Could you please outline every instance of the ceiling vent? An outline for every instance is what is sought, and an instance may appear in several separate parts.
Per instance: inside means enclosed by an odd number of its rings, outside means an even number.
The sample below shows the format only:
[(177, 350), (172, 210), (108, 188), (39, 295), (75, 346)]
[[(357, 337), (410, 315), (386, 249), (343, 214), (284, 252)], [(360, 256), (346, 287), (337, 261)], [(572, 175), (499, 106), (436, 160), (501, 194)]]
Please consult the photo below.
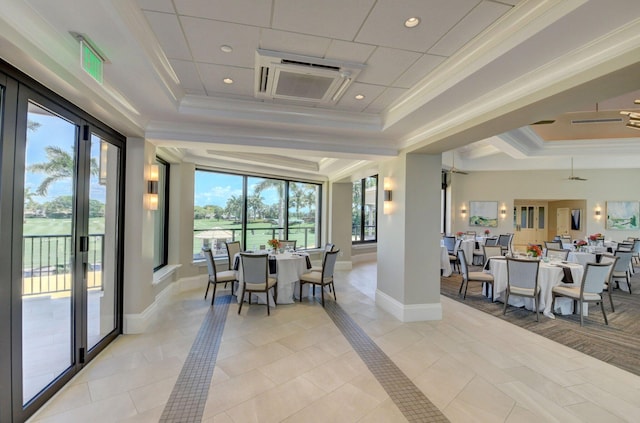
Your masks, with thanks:
[(278, 99), (296, 101), (317, 104), (335, 104), (358, 75), (365, 65), (361, 64), (344, 62), (258, 49), (256, 53), (255, 84), (255, 97), (262, 99)]
[(624, 120), (621, 118), (594, 118), (590, 119), (580, 119), (572, 120), (571, 123), (574, 124), (593, 124), (614, 123), (620, 123)]

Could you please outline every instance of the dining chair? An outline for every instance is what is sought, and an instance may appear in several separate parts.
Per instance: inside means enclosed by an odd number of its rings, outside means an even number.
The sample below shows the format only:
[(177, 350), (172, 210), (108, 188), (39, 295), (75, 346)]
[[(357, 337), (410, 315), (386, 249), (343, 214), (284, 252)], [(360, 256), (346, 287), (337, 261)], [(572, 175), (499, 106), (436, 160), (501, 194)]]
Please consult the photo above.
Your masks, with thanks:
[(562, 242), (558, 240), (559, 241), (546, 241), (544, 242), (545, 246), (546, 249), (550, 249), (562, 250), (563, 248)]
[(511, 243), (512, 234), (500, 234), (498, 238), (498, 243), (502, 248), (503, 255), (509, 252)]
[(605, 286), (608, 292), (609, 301), (613, 312), (615, 312), (614, 304), (612, 298), (613, 284), (612, 282), (615, 265), (619, 258), (615, 256), (608, 254), (602, 254), (599, 263), (608, 264), (612, 264), (612, 270), (610, 274), (609, 279), (605, 282)]
[(453, 252), (449, 252), (449, 260), (453, 270), (457, 269), (458, 273), (460, 273), (459, 259), (458, 258), (457, 252), (458, 250), (459, 252), (462, 241), (461, 239), (456, 239), (454, 245)]
[(580, 317), (580, 326), (583, 326), (584, 315), (583, 304), (592, 302), (600, 305), (606, 326), (608, 321), (604, 308), (602, 294), (605, 284), (610, 278), (613, 267), (613, 263), (587, 263), (580, 286), (556, 286), (552, 288), (552, 311), (554, 308), (556, 297), (568, 297), (578, 302)]
[(277, 282), (276, 278), (269, 277), (268, 254), (251, 254), (241, 252), (240, 256), (242, 264), (242, 280), (240, 284), (241, 292), (238, 314), (240, 314), (244, 300), (245, 293), (249, 294), (248, 302), (251, 304), (251, 293), (265, 293), (268, 316), (270, 315), (269, 290), (273, 288), (274, 294), (274, 303), (277, 302)]
[(616, 250), (614, 255), (620, 259), (614, 264), (612, 280), (616, 282), (616, 287), (619, 287), (618, 279), (624, 279), (626, 282), (629, 289), (629, 293), (631, 294), (630, 274), (630, 270), (631, 262), (633, 255), (633, 251), (628, 251)]
[(491, 257), (502, 256), (502, 249), (500, 246), (496, 245), (493, 246), (483, 245), (484, 260), (483, 265), (485, 269), (487, 267), (487, 263), (490, 259)]
[[(334, 282), (334, 274), (335, 264), (340, 251), (338, 248), (337, 250), (327, 251), (324, 256), (323, 264), (321, 272), (309, 272), (301, 275), (299, 280), (300, 286), (299, 292), (300, 296), (300, 301), (302, 301), (302, 294), (303, 286), (305, 283), (312, 284), (315, 288), (316, 284), (320, 286), (322, 307), (324, 307), (324, 287), (328, 286), (333, 289), (334, 301), (337, 301)], [(313, 295), (315, 296), (315, 289)]]
[[(322, 254), (322, 258), (321, 260), (323, 264), (324, 262), (324, 257), (327, 251), (331, 251), (335, 248), (335, 244), (331, 243), (326, 243)], [(322, 266), (312, 266), (309, 270), (309, 271), (314, 272), (321, 272), (322, 270)]]
[(469, 282), (478, 282), (484, 285), (485, 283), (491, 286), (491, 291), (493, 294), (493, 287), (494, 279), (492, 275), (487, 273), (474, 271), (473, 272), (469, 272), (464, 251), (463, 249), (459, 249), (457, 253), (461, 271), (460, 272), (462, 276), (462, 281), (459, 290), (459, 294), (461, 293), (464, 286), (464, 290), (463, 299), (466, 299), (466, 295)]
[(503, 315), (505, 315), (507, 310), (509, 297), (513, 295), (518, 296), (532, 298), (534, 302), (534, 306), (536, 313), (536, 321), (539, 321), (539, 311), (538, 300), (540, 289), (538, 282), (538, 276), (540, 261), (536, 260), (512, 258), (507, 258), (507, 285), (504, 303)]
[(450, 255), (455, 253), (456, 236), (444, 236), (443, 239), (443, 244), (447, 249)]
[(640, 239), (634, 239), (633, 241), (633, 245), (631, 250), (633, 251), (632, 262), (639, 264), (640, 264)]
[(213, 285), (213, 291), (211, 305), (213, 306), (215, 297), (217, 284), (221, 283), (225, 283), (225, 288), (227, 283), (236, 281), (236, 273), (232, 270), (217, 272), (214, 258), (210, 247), (203, 247), (202, 252), (206, 260), (208, 271), (208, 282), (204, 297), (206, 300), (210, 285)]
[(545, 252), (545, 257), (547, 257), (552, 260), (557, 260), (566, 261), (568, 257), (570, 251), (568, 250), (551, 248), (547, 248)]
[(240, 241), (234, 241), (232, 242), (225, 242), (226, 246), (229, 266), (229, 270), (233, 270), (234, 262), (235, 255), (241, 252), (241, 246)]
[(280, 249), (281, 248), (285, 250), (291, 249), (295, 251), (296, 247), (297, 240), (279, 240), (280, 245)]
[(490, 238), (486, 238), (485, 241), (484, 245), (489, 246), (494, 246), (498, 245), (498, 238), (496, 237), (488, 237)]

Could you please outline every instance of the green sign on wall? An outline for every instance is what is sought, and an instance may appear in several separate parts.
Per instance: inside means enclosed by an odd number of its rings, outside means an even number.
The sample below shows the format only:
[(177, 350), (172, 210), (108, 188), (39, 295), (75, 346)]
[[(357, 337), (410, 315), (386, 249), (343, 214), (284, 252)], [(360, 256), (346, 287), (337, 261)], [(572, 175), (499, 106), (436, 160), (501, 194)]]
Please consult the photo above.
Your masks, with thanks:
[(101, 84), (103, 83), (103, 60), (94, 50), (90, 45), (83, 40), (81, 43), (81, 62), (82, 68), (98, 82)]

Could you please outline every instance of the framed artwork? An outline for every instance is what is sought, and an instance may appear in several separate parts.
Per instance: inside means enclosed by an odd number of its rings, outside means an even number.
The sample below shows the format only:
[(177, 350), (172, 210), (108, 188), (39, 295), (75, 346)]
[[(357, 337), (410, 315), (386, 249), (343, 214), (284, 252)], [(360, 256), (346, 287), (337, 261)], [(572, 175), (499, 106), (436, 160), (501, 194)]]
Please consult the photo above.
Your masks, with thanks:
[(571, 230), (580, 230), (581, 224), (581, 210), (579, 209), (572, 209), (571, 212)]
[(498, 201), (470, 201), (469, 214), (469, 226), (498, 227)]
[(606, 228), (612, 230), (637, 230), (640, 228), (639, 224), (640, 216), (640, 202), (636, 201), (606, 201), (606, 207), (607, 217), (606, 224)]

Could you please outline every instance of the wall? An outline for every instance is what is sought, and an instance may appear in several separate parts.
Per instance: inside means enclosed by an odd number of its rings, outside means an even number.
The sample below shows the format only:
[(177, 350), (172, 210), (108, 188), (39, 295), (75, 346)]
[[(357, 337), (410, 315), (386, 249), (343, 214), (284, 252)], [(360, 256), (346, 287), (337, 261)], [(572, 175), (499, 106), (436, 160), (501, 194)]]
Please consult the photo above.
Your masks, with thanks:
[[(513, 232), (512, 212), (514, 199), (574, 200), (578, 199), (587, 201), (583, 219), (585, 234), (603, 233), (607, 239), (622, 240), (630, 236), (640, 236), (640, 231), (605, 230), (606, 210), (606, 201), (639, 201), (640, 193), (634, 186), (640, 178), (640, 169), (598, 170), (584, 170), (579, 171), (580, 176), (589, 179), (585, 181), (567, 181), (567, 172), (563, 170), (472, 172), (467, 175), (454, 175), (452, 194), (452, 231), (477, 230), (468, 226), (468, 221), (461, 219), (460, 210), (463, 203), (468, 207), (468, 201), (499, 201), (499, 209), (506, 206), (507, 214), (504, 219), (499, 218), (499, 227), (490, 229), (495, 234)], [(598, 206), (602, 211), (602, 218), (598, 220), (595, 216), (595, 211)]]
[(342, 269), (351, 267), (351, 260), (352, 208), (352, 192), (353, 186), (351, 182), (343, 183), (330, 183), (329, 189), (328, 220), (329, 218), (328, 229), (329, 239), (336, 247), (340, 249), (337, 265), (339, 264)]
[(550, 201), (548, 204), (548, 225), (547, 240), (551, 240), (556, 236), (557, 220), (557, 210), (560, 208), (566, 208), (570, 211), (576, 209), (581, 210), (581, 223), (580, 230), (570, 230), (569, 235), (574, 239), (584, 239), (588, 234), (586, 230), (587, 211), (586, 200), (563, 200), (561, 201)]

